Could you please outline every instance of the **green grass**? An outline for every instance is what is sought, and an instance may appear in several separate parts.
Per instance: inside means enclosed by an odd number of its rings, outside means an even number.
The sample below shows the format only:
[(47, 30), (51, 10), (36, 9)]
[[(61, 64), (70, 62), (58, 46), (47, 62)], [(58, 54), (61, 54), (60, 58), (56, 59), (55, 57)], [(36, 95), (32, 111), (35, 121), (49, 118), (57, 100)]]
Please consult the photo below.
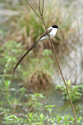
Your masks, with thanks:
[[(70, 79), (67, 83), (68, 88), (69, 92), (69, 93), (71, 97), (72, 102), (75, 102), (81, 99), (83, 95), (83, 85), (78, 85), (72, 86), (70, 82)], [(63, 96), (64, 99), (69, 100), (69, 99), (66, 89), (64, 85), (62, 86), (58, 85), (54, 88), (62, 90)]]
[[(11, 71), (17, 61), (18, 56), (23, 52), (22, 45), (23, 44), (18, 44), (14, 41), (9, 41), (5, 43), (0, 50), (2, 58), (1, 62), (0, 63), (4, 62), (3, 65), (4, 65), (3, 72), (0, 76), (1, 77), (0, 82), (0, 105), (1, 118), (2, 118), (1, 122), (3, 123), (10, 124), (33, 124), (42, 125), (47, 123), (52, 124), (60, 124), (64, 125), (69, 124), (73, 124), (74, 122), (73, 116), (69, 115), (70, 114), (62, 115), (60, 114), (57, 105), (47, 104), (46, 101), (46, 96), (41, 93), (37, 93), (35, 92), (28, 95), (26, 92), (27, 92), (27, 89), (23, 87), (24, 88), (17, 88), (17, 84), (14, 82), (13, 84), (13, 80), (17, 77), (18, 71), (20, 77), (18, 78), (25, 80), (26, 77), (28, 77), (34, 73), (37, 66), (37, 69), (41, 69), (40, 72), (36, 72), (38, 76), (39, 79), (41, 78), (39, 76), (42, 76), (42, 71), (47, 75), (49, 72), (51, 76), (52, 75), (53, 67), (50, 65), (53, 65), (53, 62), (51, 58), (52, 54), (52, 51), (48, 50), (44, 50), (42, 53), (42, 56), (39, 58), (34, 58), (36, 57), (31, 58), (32, 54), (33, 53), (29, 54), (26, 60), (27, 65), (23, 66), (25, 63), (25, 59), (22, 63), (24, 64), (18, 68), (16, 73), (16, 77), (13, 78), (12, 74), (11, 76)], [(80, 95), (79, 89), (83, 87), (79, 86), (71, 88), (70, 85), (70, 81), (68, 81), (68, 86), (70, 94), (72, 98), (72, 101), (76, 101), (80, 98), (79, 93)], [(63, 87), (59, 87), (63, 92), (61, 93), (64, 93), (63, 97), (65, 97), (68, 101), (66, 91), (64, 87), (63, 85)], [(80, 116), (78, 117), (77, 115), (77, 120), (78, 124), (80, 124), (82, 120), (82, 117)], [(16, 88), (11, 87), (15, 84)], [(10, 65), (8, 68), (8, 64), (10, 63)], [(42, 79), (46, 79), (44, 76)], [(25, 102), (26, 99), (26, 104)]]
[[(4, 83), (4, 87), (0, 84), (0, 93), (1, 91), (3, 95), (3, 99), (1, 99), (0, 103), (0, 107), (1, 117), (2, 118), (1, 122), (6, 124), (27, 124), (31, 125), (34, 124), (41, 125), (49, 123), (47, 124), (59, 125), (57, 124), (65, 125), (74, 124), (74, 120), (73, 116), (66, 114), (67, 115), (62, 115), (56, 112), (58, 111), (57, 106), (58, 105), (50, 105), (42, 102), (45, 102), (46, 98), (43, 94), (38, 93), (32, 94), (28, 94), (30, 95), (25, 96), (26, 94), (26, 89), (24, 88), (19, 89), (14, 91), (14, 95), (12, 97), (10, 90), (10, 85), (12, 84), (11, 81), (9, 81), (5, 80)], [(77, 121), (78, 125), (82, 122), (83, 118), (81, 116), (77, 116)], [(23, 98), (24, 98), (26, 97), (26, 104), (24, 100), (23, 102)], [(16, 97), (18, 97), (18, 93), (20, 93), (19, 98)], [(3, 90), (1, 90), (1, 88), (2, 86), (3, 88)], [(1, 103), (3, 101), (4, 99), (4, 103)], [(4, 95), (3, 93), (4, 91), (5, 93)]]

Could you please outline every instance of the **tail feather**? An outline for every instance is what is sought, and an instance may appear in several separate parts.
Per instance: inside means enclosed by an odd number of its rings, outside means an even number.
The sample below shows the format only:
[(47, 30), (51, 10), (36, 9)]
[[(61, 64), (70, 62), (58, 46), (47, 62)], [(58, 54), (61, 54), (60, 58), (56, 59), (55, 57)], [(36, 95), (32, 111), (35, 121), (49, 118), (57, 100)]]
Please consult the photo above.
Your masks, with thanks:
[(40, 40), (40, 39), (32, 45), (27, 51), (20, 59), (15, 66), (13, 70), (14, 73), (16, 69), (20, 63), (29, 52), (37, 45)]

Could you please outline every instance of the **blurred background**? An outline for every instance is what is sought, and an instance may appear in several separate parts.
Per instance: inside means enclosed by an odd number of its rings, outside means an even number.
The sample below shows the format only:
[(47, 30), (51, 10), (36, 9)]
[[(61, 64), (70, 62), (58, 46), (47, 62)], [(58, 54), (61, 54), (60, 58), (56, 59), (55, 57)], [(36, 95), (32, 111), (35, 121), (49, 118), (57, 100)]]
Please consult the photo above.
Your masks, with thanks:
[[(31, 9), (27, 4), (25, 0), (24, 1), (20, 0), (0, 0), (0, 101), (0, 124), (20, 124), (18, 125), (28, 124), (32, 125), (33, 124), (38, 125), (47, 124), (52, 124), (56, 123), (56, 125), (70, 123), (74, 124), (74, 121), (70, 104), (68, 96), (62, 79), (59, 70), (56, 60), (49, 44), (48, 40), (43, 41), (38, 44), (24, 59), (21, 63), (16, 70), (14, 74), (12, 72), (14, 67), (18, 61), (21, 57), (33, 43), (37, 41), (44, 32), (45, 30), (42, 22)], [(59, 26), (61, 30), (58, 30), (57, 35), (52, 39), (54, 47), (58, 56), (63, 74), (69, 89), (69, 93), (74, 104), (77, 118), (77, 121), (79, 125), (83, 124), (83, 118), (82, 120), (83, 114), (83, 40), (83, 1), (81, 0), (52, 0), (45, 0), (44, 18), (47, 28), (55, 24)], [(33, 7), (38, 11), (33, 3)], [(38, 0), (35, 1), (38, 2)], [(31, 2), (32, 5), (32, 1)]]

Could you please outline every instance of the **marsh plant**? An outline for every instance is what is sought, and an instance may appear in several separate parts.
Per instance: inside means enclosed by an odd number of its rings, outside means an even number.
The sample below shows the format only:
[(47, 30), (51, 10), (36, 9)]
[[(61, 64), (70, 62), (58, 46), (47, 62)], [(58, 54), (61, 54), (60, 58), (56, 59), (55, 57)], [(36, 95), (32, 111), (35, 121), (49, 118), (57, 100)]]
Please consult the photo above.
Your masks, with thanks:
[[(11, 123), (18, 124), (16, 123), (21, 124), (33, 124), (37, 125), (50, 124), (59, 125), (57, 124), (65, 125), (74, 124), (74, 120), (73, 116), (69, 115), (63, 115), (63, 116), (58, 113), (57, 112), (57, 106), (55, 105), (49, 105), (42, 103), (42, 99), (44, 101), (45, 98), (46, 97), (41, 94), (36, 93), (32, 95), (30, 95), (30, 100), (28, 104), (27, 106), (26, 104), (26, 108), (28, 106), (29, 111), (24, 114), (20, 113), (22, 114), (20, 116), (13, 114), (9, 113), (9, 115), (7, 111), (6, 112), (7, 113), (4, 118), (4, 122), (2, 123), (7, 122), (5, 123), (9, 123), (13, 124)], [(82, 117), (79, 117), (78, 115), (77, 119), (77, 123), (80, 124), (82, 120)], [(4, 109), (0, 109), (0, 111), (4, 111), (2, 110)], [(53, 111), (56, 109), (56, 112)], [(32, 109), (31, 111), (29, 110)], [(5, 108), (4, 110), (5, 112)]]
[[(83, 85), (77, 85), (73, 86), (71, 85), (71, 81), (69, 79), (67, 83), (66, 81), (67, 86), (68, 84), (68, 88), (72, 101), (75, 102), (81, 99), (83, 95)], [(64, 85), (62, 86), (58, 85), (54, 88), (57, 90), (60, 90), (58, 89), (62, 90), (63, 97), (65, 100), (69, 100), (66, 90), (65, 86)]]
[[(12, 82), (11, 80), (5, 80), (5, 78), (1, 78), (3, 79), (0, 79), (0, 93), (1, 91), (0, 100), (1, 98), (0, 105), (0, 112), (1, 124), (33, 124), (39, 125), (48, 124), (52, 124), (59, 125), (57, 124), (65, 125), (74, 124), (74, 119), (72, 115), (65, 114), (67, 115), (61, 115), (59, 112), (59, 108), (58, 110), (57, 105), (49, 104), (46, 101), (47, 97), (44, 94), (40, 93), (34, 93), (28, 94), (26, 89), (22, 87), (22, 88), (17, 89), (15, 88), (11, 88)], [(78, 116), (76, 117), (78, 125), (80, 125), (82, 122), (83, 118), (80, 116)], [(14, 92), (13, 94), (12, 96), (12, 92)], [(24, 97), (24, 102), (23, 100)], [(2, 95), (2, 99), (1, 97)]]

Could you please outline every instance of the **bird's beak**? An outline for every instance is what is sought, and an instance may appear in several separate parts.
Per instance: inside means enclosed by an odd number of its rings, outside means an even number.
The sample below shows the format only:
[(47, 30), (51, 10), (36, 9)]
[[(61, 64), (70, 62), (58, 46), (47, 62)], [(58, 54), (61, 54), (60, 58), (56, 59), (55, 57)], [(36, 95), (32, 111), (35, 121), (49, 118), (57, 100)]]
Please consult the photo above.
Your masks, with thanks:
[(60, 29), (59, 26), (58, 29)]

